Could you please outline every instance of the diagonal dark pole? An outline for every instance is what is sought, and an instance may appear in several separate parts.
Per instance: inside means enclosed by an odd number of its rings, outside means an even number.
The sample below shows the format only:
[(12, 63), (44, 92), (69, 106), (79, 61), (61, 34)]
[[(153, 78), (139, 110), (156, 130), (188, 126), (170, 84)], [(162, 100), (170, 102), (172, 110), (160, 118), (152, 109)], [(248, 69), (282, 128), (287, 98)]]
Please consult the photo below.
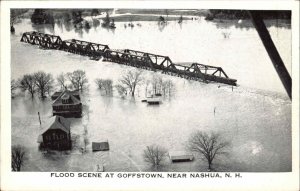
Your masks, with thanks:
[(265, 25), (260, 15), (260, 11), (254, 11), (250, 10), (248, 12), (257, 31), (272, 62), (278, 75), (279, 75), (281, 81), (290, 99), (292, 100), (292, 80), (279, 54)]

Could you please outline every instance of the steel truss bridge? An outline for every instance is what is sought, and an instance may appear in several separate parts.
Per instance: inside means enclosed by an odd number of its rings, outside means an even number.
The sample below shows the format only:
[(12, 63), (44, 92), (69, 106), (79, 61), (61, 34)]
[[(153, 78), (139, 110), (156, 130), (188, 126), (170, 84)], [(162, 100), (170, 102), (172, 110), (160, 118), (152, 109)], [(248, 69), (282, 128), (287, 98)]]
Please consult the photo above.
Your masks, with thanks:
[(220, 67), (211, 66), (198, 63), (173, 63), (171, 59), (167, 56), (164, 56), (151, 53), (127, 49), (118, 50), (110, 49), (108, 45), (99, 44), (95, 43), (73, 39), (63, 41), (59, 36), (41, 33), (33, 31), (34, 32), (24, 32), (21, 38), (21, 42), (37, 45), (45, 49), (54, 49), (61, 50), (85, 56), (89, 56), (91, 59), (98, 60), (103, 56), (103, 61), (107, 61), (130, 66), (153, 71), (160, 71), (164, 74), (181, 77), (186, 79), (199, 81), (207, 83), (210, 82), (216, 82), (236, 86), (237, 80), (229, 78), (225, 71)]

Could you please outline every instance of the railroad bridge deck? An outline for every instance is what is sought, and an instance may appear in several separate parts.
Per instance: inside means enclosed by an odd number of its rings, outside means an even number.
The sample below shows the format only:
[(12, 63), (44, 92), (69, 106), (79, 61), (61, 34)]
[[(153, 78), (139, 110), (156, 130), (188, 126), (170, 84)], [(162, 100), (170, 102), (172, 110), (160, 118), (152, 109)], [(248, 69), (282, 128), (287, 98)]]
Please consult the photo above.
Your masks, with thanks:
[(24, 42), (29, 43), (33, 45), (38, 45), (44, 48), (51, 49), (60, 49), (62, 44), (62, 40), (59, 36), (47, 34), (42, 33), (33, 31), (31, 32), (24, 32), (21, 38), (21, 42)]
[(201, 81), (206, 83), (211, 82), (216, 82), (236, 86), (237, 80), (229, 78), (225, 71), (220, 67), (211, 66), (197, 63), (173, 63), (171, 59), (167, 56), (160, 55), (151, 53), (128, 49), (116, 50), (110, 49), (108, 45), (94, 43), (75, 39), (65, 40), (64, 41), (58, 36), (41, 33), (33, 31), (34, 32), (24, 32), (21, 38), (21, 41), (49, 49), (57, 49), (94, 58), (97, 60), (103, 56), (103, 60), (135, 67), (155, 71), (160, 71), (164, 74), (185, 78), (191, 80)]

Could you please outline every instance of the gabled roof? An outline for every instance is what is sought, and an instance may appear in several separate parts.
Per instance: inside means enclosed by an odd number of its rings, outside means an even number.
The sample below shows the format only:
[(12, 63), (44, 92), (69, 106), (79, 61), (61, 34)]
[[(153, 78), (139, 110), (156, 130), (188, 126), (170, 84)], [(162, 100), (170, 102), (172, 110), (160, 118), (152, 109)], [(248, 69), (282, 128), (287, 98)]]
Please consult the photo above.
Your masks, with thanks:
[(58, 97), (62, 92), (56, 92), (51, 96), (55, 97)]
[(79, 99), (78, 99), (73, 95), (78, 95), (78, 92), (76, 91), (73, 92), (68, 90), (66, 90), (60, 94), (56, 100), (54, 100), (53, 105), (54, 106), (60, 105), (64, 104), (62, 102), (62, 98), (65, 97), (69, 97), (70, 103), (68, 104), (79, 104), (81, 103)]
[(45, 127), (45, 130), (41, 133), (43, 134), (47, 131), (53, 129), (61, 130), (67, 133), (69, 133), (70, 129), (70, 121), (67, 119), (61, 116), (54, 116), (52, 117), (48, 120), (46, 120), (48, 121), (41, 126)]

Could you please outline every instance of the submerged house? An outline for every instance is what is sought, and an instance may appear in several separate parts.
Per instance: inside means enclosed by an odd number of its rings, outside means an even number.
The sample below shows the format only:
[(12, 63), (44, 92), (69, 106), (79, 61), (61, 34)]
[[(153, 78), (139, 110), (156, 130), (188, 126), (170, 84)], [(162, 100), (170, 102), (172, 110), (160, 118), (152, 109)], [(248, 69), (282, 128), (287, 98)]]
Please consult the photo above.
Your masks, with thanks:
[(78, 91), (72, 91), (66, 90), (62, 92), (55, 92), (51, 97), (54, 101), (52, 105), (53, 111), (53, 115), (57, 115), (62, 116), (67, 118), (70, 117), (81, 117), (82, 111), (82, 104), (80, 98), (80, 96)]
[(108, 141), (104, 142), (92, 142), (92, 150), (93, 152), (98, 151), (108, 151), (109, 149), (109, 145)]
[(71, 149), (71, 140), (70, 125), (70, 121), (67, 119), (61, 116), (52, 116), (44, 125), (43, 123), (44, 130), (41, 134), (38, 139), (38, 141), (41, 145), (41, 148), (45, 149), (62, 150), (67, 150)]
[(192, 161), (194, 158), (193, 154), (185, 152), (186, 151), (171, 151), (170, 153), (169, 151), (169, 156), (172, 162), (177, 162)]

